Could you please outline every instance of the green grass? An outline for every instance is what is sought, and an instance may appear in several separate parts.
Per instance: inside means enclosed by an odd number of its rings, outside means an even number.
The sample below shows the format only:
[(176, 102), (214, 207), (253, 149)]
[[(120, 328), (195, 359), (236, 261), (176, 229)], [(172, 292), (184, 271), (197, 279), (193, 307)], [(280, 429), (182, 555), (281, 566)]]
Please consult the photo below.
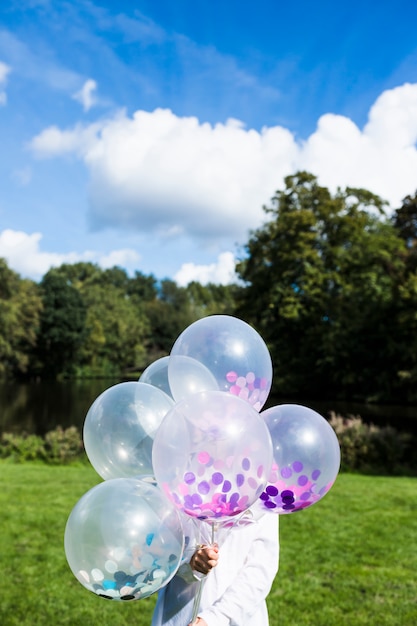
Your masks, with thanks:
[[(318, 504), (300, 513), (281, 517), (281, 559), (280, 570), (268, 599), (271, 626), (328, 626), (337, 625), (414, 626), (417, 622), (417, 479), (376, 477), (341, 474), (330, 493)], [(2, 570), (0, 594), (0, 623), (4, 626), (49, 626), (98, 624), (102, 626), (149, 626), (156, 596), (129, 603), (107, 602), (85, 590), (72, 575), (66, 562), (63, 545), (63, 535), (68, 515), (79, 498), (100, 479), (90, 466), (53, 467), (34, 463), (16, 464), (0, 462), (0, 561)]]

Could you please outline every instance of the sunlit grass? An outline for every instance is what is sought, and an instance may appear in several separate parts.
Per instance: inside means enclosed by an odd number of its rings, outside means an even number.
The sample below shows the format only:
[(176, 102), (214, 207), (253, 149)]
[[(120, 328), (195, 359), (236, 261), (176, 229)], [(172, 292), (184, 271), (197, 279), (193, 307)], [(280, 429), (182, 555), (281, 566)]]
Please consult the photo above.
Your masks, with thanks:
[[(281, 563), (279, 572), (268, 600), (271, 626), (321, 626), (342, 625), (413, 626), (417, 621), (417, 479), (358, 476), (341, 474), (329, 494), (312, 508), (295, 514), (281, 517)], [(1, 462), (0, 467), (0, 559), (2, 570), (0, 601), (0, 623), (4, 626), (66, 625), (73, 626), (92, 624), (103, 626), (146, 626), (150, 624), (155, 597), (128, 603), (110, 602), (96, 597), (81, 586), (70, 571), (65, 558), (63, 536), (68, 515), (79, 498), (101, 480), (90, 466), (52, 467), (34, 463), (16, 464)]]

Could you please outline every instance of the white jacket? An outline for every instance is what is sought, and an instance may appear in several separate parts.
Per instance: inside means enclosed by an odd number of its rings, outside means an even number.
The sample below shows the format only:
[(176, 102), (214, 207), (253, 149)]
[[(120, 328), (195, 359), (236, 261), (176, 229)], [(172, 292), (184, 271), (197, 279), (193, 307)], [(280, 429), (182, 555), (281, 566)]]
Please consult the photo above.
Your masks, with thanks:
[(278, 570), (279, 552), (278, 515), (266, 513), (256, 522), (249, 511), (238, 525), (229, 530), (221, 528), (215, 538), (219, 545), (219, 560), (217, 566), (200, 582), (192, 571), (188, 562), (200, 542), (210, 544), (210, 526), (205, 522), (199, 523), (200, 537), (193, 530), (194, 520), (186, 521), (188, 545), (183, 557), (187, 560), (180, 567), (173, 579), (159, 592), (151, 626), (187, 626), (192, 620), (194, 599), (198, 593), (199, 584), (203, 584), (198, 614), (210, 626), (268, 626), (269, 622), (265, 599), (269, 592)]

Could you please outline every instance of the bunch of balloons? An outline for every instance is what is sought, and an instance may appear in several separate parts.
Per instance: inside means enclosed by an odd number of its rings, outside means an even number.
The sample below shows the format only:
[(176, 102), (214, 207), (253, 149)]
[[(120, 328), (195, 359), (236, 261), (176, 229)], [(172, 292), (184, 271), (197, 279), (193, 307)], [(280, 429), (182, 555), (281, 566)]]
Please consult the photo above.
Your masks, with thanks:
[(199, 524), (232, 526), (249, 507), (256, 515), (292, 513), (313, 505), (329, 491), (339, 472), (340, 448), (334, 431), (322, 416), (308, 408), (297, 405), (279, 405), (262, 411), (272, 385), (272, 361), (265, 342), (251, 326), (237, 318), (225, 315), (212, 315), (194, 322), (179, 335), (169, 355), (152, 363), (136, 382), (120, 383), (104, 391), (94, 402), (86, 415), (83, 434), (86, 453), (95, 470), (104, 480), (84, 495), (71, 512), (65, 530), (65, 550), (68, 563), (77, 580), (87, 589), (101, 597), (119, 600), (137, 600), (156, 592), (169, 582), (181, 563), (184, 547), (183, 521), (190, 518)]

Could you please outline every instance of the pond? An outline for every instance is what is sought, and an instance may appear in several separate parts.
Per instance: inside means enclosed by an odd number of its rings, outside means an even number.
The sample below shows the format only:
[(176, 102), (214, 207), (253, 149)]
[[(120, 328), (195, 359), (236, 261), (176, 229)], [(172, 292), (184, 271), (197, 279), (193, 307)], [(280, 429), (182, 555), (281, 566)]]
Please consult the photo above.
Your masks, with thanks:
[[(0, 383), (0, 432), (32, 433), (42, 435), (59, 425), (65, 428), (74, 425), (81, 430), (89, 408), (94, 401), (104, 390), (117, 383), (121, 382), (120, 379), (82, 379), (60, 382)], [(400, 430), (417, 433), (417, 407), (405, 406), (386, 406), (325, 400), (319, 401), (299, 400), (295, 401), (290, 398), (281, 398), (270, 396), (265, 407), (294, 402), (312, 408), (327, 418), (330, 412), (334, 411), (344, 416), (351, 415), (360, 415), (365, 422), (381, 425), (390, 425)]]

